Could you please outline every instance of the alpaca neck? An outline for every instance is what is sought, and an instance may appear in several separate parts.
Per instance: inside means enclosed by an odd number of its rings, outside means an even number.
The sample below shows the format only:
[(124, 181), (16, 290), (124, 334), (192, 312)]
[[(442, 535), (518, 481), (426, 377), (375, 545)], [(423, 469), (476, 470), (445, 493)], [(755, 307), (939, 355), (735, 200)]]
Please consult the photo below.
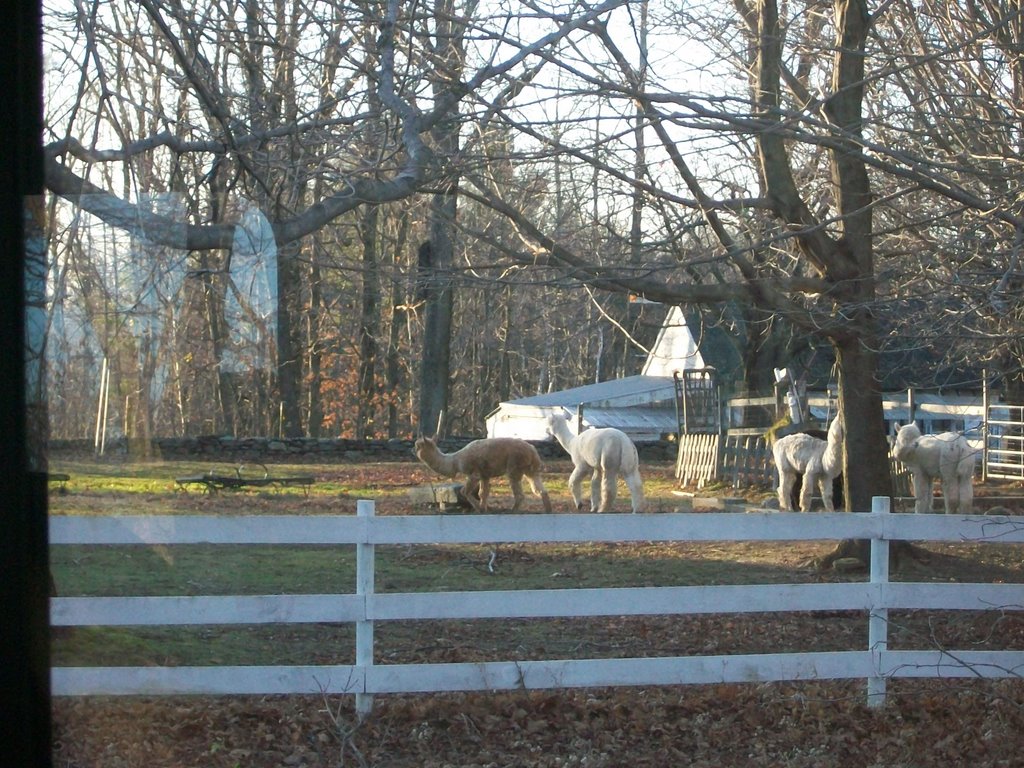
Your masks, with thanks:
[(569, 427), (567, 420), (556, 417), (551, 420), (551, 424), (554, 435), (565, 451), (571, 453), (571, 445), (575, 437)]
[(915, 461), (918, 447), (918, 440), (914, 440), (914, 441), (900, 447), (900, 448), (896, 453), (896, 458), (906, 464), (914, 463)]
[(458, 473), (457, 466), (457, 462), (454, 454), (446, 454), (440, 451), (440, 449), (435, 446), (422, 452), (421, 458), (425, 464), (439, 474), (450, 477), (454, 476)]
[(841, 468), (842, 454), (842, 433), (836, 434), (834, 430), (829, 430), (828, 439), (825, 451), (822, 458), (822, 466), (825, 472), (830, 475), (834, 475), (838, 474)]

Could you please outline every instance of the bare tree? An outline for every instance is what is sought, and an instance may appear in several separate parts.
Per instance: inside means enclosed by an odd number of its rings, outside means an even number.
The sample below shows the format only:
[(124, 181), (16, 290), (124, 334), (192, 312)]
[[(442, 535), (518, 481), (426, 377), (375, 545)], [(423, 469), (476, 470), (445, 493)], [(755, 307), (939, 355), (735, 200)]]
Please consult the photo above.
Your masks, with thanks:
[[(908, 340), (899, 321), (942, 308), (946, 337), (969, 328), (969, 343), (946, 345), (963, 355), (1000, 360), (1009, 371), (1020, 370), (1019, 350), (999, 339), (1018, 326), (1017, 285), (1020, 221), (1014, 171), (1018, 160), (1017, 11), (969, 0), (953, 5), (888, 3), (872, 15), (862, 1), (838, 0), (829, 5), (760, 3), (644, 4), (646, 14), (630, 15), (624, 1), (567, 9), (534, 2), (517, 8), (441, 3), (413, 12), (396, 2), (342, 11), (334, 4), (260, 10), (255, 0), (232, 10), (268, 21), (240, 37), (220, 7), (187, 13), (176, 4), (148, 1), (136, 23), (127, 6), (95, 5), (84, 26), (92, 76), (103, 129), (88, 139), (86, 116), (72, 110), (48, 147), (48, 186), (115, 226), (144, 230), (153, 241), (212, 255), (200, 268), (216, 272), (235, 228), (222, 201), (232, 194), (261, 195), (277, 241), (293, 268), (304, 257), (288, 244), (319, 236), (334, 244), (360, 206), (379, 205), (378, 232), (396, 232), (389, 203), (424, 195), (434, 212), (401, 229), (437, 249), (429, 308), (405, 299), (398, 251), (392, 253), (391, 297), (369, 315), (389, 314), (388, 381), (398, 380), (397, 328), (421, 329), (438, 358), (420, 371), (418, 426), (431, 430), (445, 407), (464, 424), (477, 426), (496, 368), (500, 396), (549, 386), (582, 375), (609, 345), (604, 316), (628, 328), (611, 304), (631, 293), (656, 301), (718, 307), (723, 321), (745, 338), (749, 384), (757, 388), (790, 351), (790, 337), (826, 341), (836, 356), (848, 429), (850, 505), (865, 509), (870, 496), (888, 492), (878, 355)], [(162, 92), (175, 94), (175, 110), (129, 132), (109, 107), (124, 96), (108, 85), (98, 64), (117, 60), (115, 54), (159, 62)], [(137, 175), (106, 172), (158, 161), (177, 169), (166, 176), (188, 196), (192, 216), (184, 227), (133, 205)], [(333, 303), (302, 283), (323, 271), (291, 269), (292, 317)], [(158, 45), (124, 51), (106, 13), (126, 23), (150, 25)], [(556, 311), (520, 313), (520, 302), (569, 293)], [(465, 363), (475, 384), (451, 383), (451, 369)], [(497, 367), (477, 332), (500, 338)], [(474, 294), (480, 279), (508, 287), (507, 293)], [(460, 318), (462, 305), (487, 321)], [(564, 349), (587, 349), (568, 362)], [(997, 145), (998, 159), (982, 154)]]
[[(621, 44), (621, 30), (604, 17), (587, 26), (607, 58), (580, 42), (564, 56), (548, 53), (579, 89), (616, 102), (623, 123), (632, 104), (640, 104), (647, 126), (662, 147), (661, 178), (631, 179), (626, 170), (597, 152), (598, 143), (568, 142), (563, 131), (525, 121), (522, 111), (491, 105), (520, 137), (577, 159), (626, 188), (639, 186), (656, 199), (698, 212), (716, 244), (688, 250), (686, 264), (669, 265), (649, 248), (644, 271), (605, 263), (581, 251), (522, 209), (522, 192), (494, 182), (483, 173), (469, 174), (477, 196), (511, 219), (532, 247), (518, 259), (554, 268), (609, 291), (631, 291), (669, 303), (738, 303), (756, 307), (765, 321), (775, 316), (832, 345), (838, 367), (842, 410), (847, 422), (847, 505), (867, 510), (871, 496), (890, 494), (888, 459), (882, 416), (879, 356), (885, 335), (880, 321), (900, 308), (893, 300), (914, 290), (933, 312), (937, 296), (952, 304), (968, 299), (956, 284), (971, 274), (972, 253), (930, 250), (916, 269), (903, 254), (885, 250), (881, 269), (877, 251), (923, 231), (929, 241), (948, 211), (984, 223), (1014, 255), (1019, 249), (1020, 220), (1014, 184), (994, 185), (990, 163), (971, 160), (980, 153), (957, 144), (947, 163), (934, 161), (928, 143), (904, 147), (901, 140), (920, 124), (944, 137), (942, 114), (956, 114), (951, 104), (925, 108), (924, 97), (913, 102), (928, 118), (885, 109), (931, 91), (921, 85), (905, 87), (911, 72), (934, 78), (934, 59), (954, 65), (961, 53), (951, 42), (912, 57), (893, 53), (897, 23), (881, 28), (890, 7), (874, 18), (861, 0), (835, 0), (829, 17), (821, 6), (787, 6), (785, 19), (775, 1), (717, 7), (721, 60), (739, 64), (734, 76), (749, 72), (748, 93), (681, 92), (644, 77)], [(988, 35), (985, 51), (1004, 51), (1020, 37), (991, 41), (992, 30), (1013, 32), (1019, 12), (965, 3), (964, 16), (987, 17), (973, 32)], [(1015, 256), (1009, 257), (1001, 274), (990, 272), (976, 280), (1005, 303), (1006, 288), (1013, 284)], [(724, 175), (694, 151), (718, 140), (721, 162), (746, 163), (746, 169)], [(1009, 53), (989, 58), (1000, 72), (1016, 66)], [(926, 27), (933, 36), (941, 26), (935, 16)], [(970, 92), (1000, 76), (989, 72)], [(614, 142), (616, 134), (605, 130), (601, 141)], [(963, 99), (963, 88), (948, 90)]]
[[(625, 1), (611, 0), (541, 29), (534, 40), (521, 49), (494, 44), (483, 58), (477, 50), (472, 68), (465, 67), (462, 37), (466, 29), (501, 28), (503, 18), (476, 19), (476, 4), (437, 4), (426, 17), (405, 13), (400, 3), (356, 5), (342, 13), (336, 3), (316, 2), (297, 6), (249, 0), (191, 8), (173, 0), (146, 0), (142, 4), (93, 2), (79, 14), (50, 17), (83, 39), (81, 58), (68, 58), (64, 72), (82, 72), (80, 108), (60, 113), (58, 99), (51, 100), (51, 135), (46, 154), (47, 185), (52, 192), (115, 227), (145, 232), (148, 240), (195, 254), (196, 271), (212, 290), (228, 265), (236, 228), (227, 199), (242, 196), (255, 201), (271, 223), (277, 246), (277, 386), (285, 434), (300, 434), (304, 351), (312, 344), (302, 338), (302, 316), (313, 308), (301, 244), (362, 206), (385, 204), (425, 192), (434, 195), (435, 206), (429, 235), (440, 252), (443, 290), (431, 313), (427, 337), (441, 346), (450, 338), (448, 241), (453, 236), (455, 165), (462, 127), (459, 105), (465, 94), (489, 87), (506, 88), (529, 57)], [(151, 182), (136, 169), (155, 165), (168, 169), (173, 185), (188, 196), (190, 215), (185, 223), (140, 208), (134, 200)], [(137, 72), (136, 61), (146, 61), (154, 98), (133, 103), (135, 89), (115, 87), (112, 72)], [(420, 389), (430, 397), (430, 414), (444, 408), (449, 365), (439, 358), (433, 383)], [(225, 422), (245, 394), (222, 374), (220, 390)], [(150, 116), (145, 125), (125, 127), (119, 116), (125, 104)], [(214, 301), (209, 324), (215, 347), (223, 345), (224, 326)], [(381, 127), (372, 154), (358, 137), (371, 122)], [(429, 99), (421, 91), (421, 83), (433, 84)], [(312, 397), (308, 413), (317, 413)]]

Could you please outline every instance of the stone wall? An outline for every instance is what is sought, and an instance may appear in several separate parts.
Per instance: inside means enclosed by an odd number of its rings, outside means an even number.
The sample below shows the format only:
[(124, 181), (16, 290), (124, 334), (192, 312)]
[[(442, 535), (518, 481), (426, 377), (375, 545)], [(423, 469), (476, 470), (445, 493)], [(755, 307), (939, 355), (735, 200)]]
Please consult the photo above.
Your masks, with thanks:
[[(227, 436), (201, 436), (181, 438), (156, 438), (147, 452), (145, 445), (135, 440), (119, 439), (108, 443), (104, 454), (111, 458), (151, 458), (167, 460), (213, 460), (251, 462), (303, 463), (407, 461), (414, 460), (412, 439), (370, 440), (295, 438), (286, 439), (253, 437), (239, 438)], [(660, 441), (637, 444), (642, 461), (670, 461), (677, 455), (675, 442)], [(87, 456), (93, 454), (93, 442), (88, 440), (52, 441), (49, 447), (51, 457), (72, 455)], [(543, 458), (566, 458), (565, 452), (556, 442), (532, 442)], [(476, 437), (444, 438), (438, 443), (445, 452), (456, 451)]]

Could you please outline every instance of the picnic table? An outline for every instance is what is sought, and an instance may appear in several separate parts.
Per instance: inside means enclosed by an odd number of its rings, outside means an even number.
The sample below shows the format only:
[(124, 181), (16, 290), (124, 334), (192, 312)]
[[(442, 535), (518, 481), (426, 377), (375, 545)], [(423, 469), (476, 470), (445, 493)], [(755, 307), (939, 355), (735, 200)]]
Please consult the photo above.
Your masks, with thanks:
[(280, 476), (273, 476), (265, 465), (260, 464), (263, 474), (245, 473), (246, 468), (243, 464), (235, 467), (233, 471), (223, 472), (212, 470), (202, 474), (180, 477), (175, 479), (176, 484), (183, 489), (190, 485), (202, 485), (204, 491), (211, 494), (221, 490), (240, 490), (248, 488), (275, 487), (279, 488), (290, 487), (301, 487), (307, 497), (311, 486), (316, 481), (312, 475)]

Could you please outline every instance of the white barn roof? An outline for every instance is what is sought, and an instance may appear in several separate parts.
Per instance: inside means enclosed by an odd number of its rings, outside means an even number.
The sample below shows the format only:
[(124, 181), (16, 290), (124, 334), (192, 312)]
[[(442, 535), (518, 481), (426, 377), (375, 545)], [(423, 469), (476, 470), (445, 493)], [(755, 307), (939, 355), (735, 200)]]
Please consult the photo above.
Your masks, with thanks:
[(488, 437), (514, 437), (538, 441), (547, 439), (547, 417), (553, 414), (566, 414), (575, 420), (578, 408), (582, 407), (583, 427), (616, 427), (637, 441), (657, 440), (667, 434), (675, 434), (678, 428), (675, 406), (675, 385), (672, 377), (638, 375), (519, 399), (500, 404), (486, 419)]
[(574, 408), (580, 404), (587, 406), (627, 406), (668, 400), (672, 401), (674, 397), (674, 382), (672, 376), (657, 376), (637, 375), (624, 378), (591, 384), (554, 392), (521, 398), (511, 401), (520, 405), (543, 406), (569, 406)]

